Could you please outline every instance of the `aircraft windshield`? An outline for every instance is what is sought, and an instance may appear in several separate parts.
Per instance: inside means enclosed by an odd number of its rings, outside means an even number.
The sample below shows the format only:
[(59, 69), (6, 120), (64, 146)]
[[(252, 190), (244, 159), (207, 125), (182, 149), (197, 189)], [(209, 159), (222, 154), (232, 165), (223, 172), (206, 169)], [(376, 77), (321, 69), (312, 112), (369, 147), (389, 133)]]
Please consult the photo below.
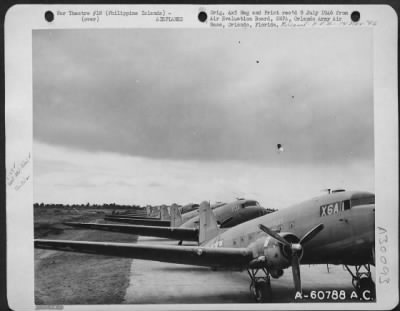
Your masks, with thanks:
[(259, 203), (256, 201), (247, 201), (243, 203), (242, 204), (242, 208), (244, 208), (250, 206), (259, 206)]

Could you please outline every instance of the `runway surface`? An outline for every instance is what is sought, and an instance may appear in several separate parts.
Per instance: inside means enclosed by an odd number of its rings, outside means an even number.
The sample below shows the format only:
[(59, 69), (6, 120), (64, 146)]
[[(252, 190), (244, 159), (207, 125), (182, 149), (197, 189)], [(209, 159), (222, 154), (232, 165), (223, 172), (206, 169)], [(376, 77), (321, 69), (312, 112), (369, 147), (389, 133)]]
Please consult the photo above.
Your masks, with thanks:
[[(253, 303), (254, 299), (249, 291), (250, 279), (246, 271), (241, 272), (223, 271), (213, 271), (208, 268), (141, 260), (132, 260), (130, 275), (130, 282), (125, 294), (124, 303), (131, 304), (176, 304), (219, 303)], [(329, 272), (326, 265), (301, 265), (301, 271), (303, 294), (308, 295), (314, 290), (322, 292), (313, 299), (294, 299), (293, 281), (291, 268), (286, 269), (283, 276), (278, 279), (271, 278), (272, 292), (273, 290), (272, 302), (290, 302), (357, 301), (356, 297), (350, 298), (353, 292), (350, 274), (340, 266), (329, 265)], [(140, 237), (137, 243), (154, 244), (166, 244), (177, 245), (177, 241), (145, 237)], [(332, 298), (328, 299), (328, 291), (332, 295), (333, 290), (344, 291), (345, 295), (332, 300)], [(376, 271), (372, 270), (373, 278)]]

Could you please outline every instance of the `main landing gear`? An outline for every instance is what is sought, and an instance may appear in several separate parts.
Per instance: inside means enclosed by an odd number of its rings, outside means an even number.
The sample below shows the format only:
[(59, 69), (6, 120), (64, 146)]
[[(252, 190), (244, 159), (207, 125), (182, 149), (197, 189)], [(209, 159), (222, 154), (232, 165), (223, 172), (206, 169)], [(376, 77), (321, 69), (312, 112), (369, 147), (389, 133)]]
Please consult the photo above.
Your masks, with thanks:
[(356, 265), (354, 274), (347, 265), (343, 265), (352, 276), (352, 283), (357, 293), (358, 297), (364, 300), (375, 300), (376, 293), (375, 290), (375, 284), (372, 279), (371, 274), (370, 267), (370, 263), (365, 265)]
[[(272, 294), (270, 279), (270, 275), (268, 271), (264, 268), (260, 269), (248, 269), (247, 271), (251, 279), (250, 290), (250, 291), (253, 295), (257, 303), (271, 302)], [(264, 276), (257, 276), (258, 271), (266, 275)]]

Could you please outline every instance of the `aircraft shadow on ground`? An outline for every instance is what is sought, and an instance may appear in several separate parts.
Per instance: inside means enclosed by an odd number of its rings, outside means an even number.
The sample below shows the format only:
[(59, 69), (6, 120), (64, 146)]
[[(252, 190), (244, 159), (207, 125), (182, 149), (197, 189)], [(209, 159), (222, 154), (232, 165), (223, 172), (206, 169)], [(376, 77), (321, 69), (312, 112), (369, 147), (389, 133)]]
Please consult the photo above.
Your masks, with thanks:
[(187, 266), (183, 265), (179, 266), (178, 265), (176, 266), (155, 268), (152, 270), (160, 270), (170, 272), (182, 271), (191, 272), (210, 272), (211, 274), (212, 270), (210, 268), (206, 267)]

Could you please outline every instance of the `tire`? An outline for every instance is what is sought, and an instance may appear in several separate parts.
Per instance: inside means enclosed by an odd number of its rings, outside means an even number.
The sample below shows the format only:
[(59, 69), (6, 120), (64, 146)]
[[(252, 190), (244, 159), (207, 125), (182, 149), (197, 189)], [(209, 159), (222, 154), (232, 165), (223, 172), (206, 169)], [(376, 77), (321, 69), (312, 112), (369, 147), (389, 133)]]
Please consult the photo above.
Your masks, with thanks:
[(271, 302), (272, 294), (270, 283), (265, 280), (260, 280), (256, 282), (255, 287), (255, 298), (256, 302), (261, 303)]

